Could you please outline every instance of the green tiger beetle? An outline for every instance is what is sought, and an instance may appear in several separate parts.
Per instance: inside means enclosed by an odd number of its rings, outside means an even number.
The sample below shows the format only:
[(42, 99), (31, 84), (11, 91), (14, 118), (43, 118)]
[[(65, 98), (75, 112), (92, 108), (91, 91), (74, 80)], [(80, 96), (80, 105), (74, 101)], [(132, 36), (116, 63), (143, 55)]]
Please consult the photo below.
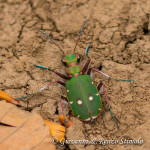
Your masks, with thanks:
[(89, 68), (90, 61), (91, 61), (89, 56), (88, 55), (89, 50), (91, 43), (89, 45), (86, 50), (85, 55), (88, 59), (83, 67), (80, 64), (80, 57), (75, 51), (77, 45), (85, 25), (88, 20), (86, 20), (83, 25), (77, 41), (73, 51), (72, 53), (67, 55), (65, 54), (63, 49), (58, 46), (47, 34), (42, 31), (39, 31), (42, 33), (48, 38), (50, 39), (53, 44), (54, 44), (62, 51), (63, 55), (62, 62), (65, 67), (66, 75), (43, 66), (39, 65), (33, 65), (39, 68), (45, 69), (51, 71), (67, 81), (67, 82), (60, 81), (56, 81), (49, 84), (42, 88), (38, 91), (29, 95), (25, 96), (26, 97), (16, 98), (19, 99), (24, 98), (35, 94), (42, 91), (51, 85), (55, 83), (57, 83), (65, 87), (66, 91), (66, 97), (63, 96), (63, 99), (66, 99), (68, 102), (72, 111), (77, 118), (82, 121), (88, 122), (89, 121), (93, 122), (101, 113), (102, 109), (102, 103), (100, 95), (100, 91), (102, 87), (103, 88), (105, 95), (109, 111), (110, 111), (111, 115), (117, 126), (119, 129), (119, 127), (112, 113), (111, 109), (106, 92), (105, 88), (103, 83), (100, 82), (96, 87), (93, 82), (91, 76), (90, 78), (91, 71), (95, 71), (105, 76), (106, 78), (111, 79), (123, 81), (134, 81), (132, 80), (126, 80), (116, 79), (112, 78), (106, 74), (94, 68)]

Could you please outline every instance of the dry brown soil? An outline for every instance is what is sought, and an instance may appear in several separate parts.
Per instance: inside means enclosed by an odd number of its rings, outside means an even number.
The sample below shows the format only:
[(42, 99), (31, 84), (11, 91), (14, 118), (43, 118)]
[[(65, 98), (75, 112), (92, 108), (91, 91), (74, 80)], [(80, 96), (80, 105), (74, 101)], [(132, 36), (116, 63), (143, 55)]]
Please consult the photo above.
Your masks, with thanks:
[[(90, 19), (86, 25), (76, 50), (80, 55), (84, 55), (86, 47), (92, 41), (92, 47), (89, 52), (92, 67), (98, 68), (102, 65), (102, 71), (114, 78), (129, 79), (133, 79), (135, 82), (125, 82), (110, 80), (97, 73), (93, 73), (93, 81), (97, 84), (100, 80), (105, 84), (109, 99), (112, 107), (112, 111), (121, 129), (118, 130), (107, 108), (104, 94), (102, 94), (103, 108), (103, 116), (101, 116), (93, 123), (85, 123), (80, 121), (73, 116), (68, 106), (64, 104), (65, 114), (70, 116), (74, 124), (69, 130), (67, 136), (67, 140), (92, 140), (96, 138), (98, 142), (100, 139), (109, 140), (115, 140), (128, 139), (137, 140), (140, 138), (145, 141), (142, 145), (126, 144), (108, 144), (104, 145), (96, 144), (68, 144), (64, 146), (57, 145), (57, 149), (77, 149), (104, 150), (108, 149), (113, 150), (117, 149), (122, 150), (131, 150), (150, 149), (150, 131), (149, 127), (150, 121), (149, 103), (150, 97), (150, 23), (150, 0), (73, 0), (69, 1), (65, 0), (0, 0), (0, 89), (17, 98), (36, 91), (51, 82), (62, 79), (51, 72), (34, 67), (31, 63), (42, 65), (64, 73), (64, 67), (61, 62), (62, 52), (38, 31), (42, 30), (52, 37), (67, 53), (72, 52), (76, 42), (83, 23), (88, 18)], [(65, 94), (65, 88), (53, 84), (50, 88), (39, 94), (23, 100), (21, 109), (26, 109), (28, 103), (28, 111), (36, 111), (41, 114), (43, 118), (58, 122), (58, 117), (62, 112), (59, 97)], [(85, 56), (81, 64), (86, 61)]]

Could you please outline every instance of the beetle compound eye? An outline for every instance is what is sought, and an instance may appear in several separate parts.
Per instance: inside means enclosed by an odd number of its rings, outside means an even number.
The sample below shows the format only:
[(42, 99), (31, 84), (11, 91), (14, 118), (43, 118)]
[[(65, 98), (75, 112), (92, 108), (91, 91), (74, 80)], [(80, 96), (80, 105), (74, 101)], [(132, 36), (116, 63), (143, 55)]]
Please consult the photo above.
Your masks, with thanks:
[(77, 59), (78, 64), (80, 61), (80, 56), (78, 54)]
[(65, 65), (63, 66), (67, 66), (67, 63), (63, 57), (61, 60), (61, 62)]

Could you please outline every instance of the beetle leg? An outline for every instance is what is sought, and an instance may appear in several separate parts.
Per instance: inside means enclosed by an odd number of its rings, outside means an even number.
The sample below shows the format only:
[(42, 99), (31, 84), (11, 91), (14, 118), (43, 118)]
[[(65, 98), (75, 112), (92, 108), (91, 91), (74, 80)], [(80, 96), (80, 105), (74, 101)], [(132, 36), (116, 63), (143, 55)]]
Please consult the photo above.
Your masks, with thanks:
[(105, 94), (107, 105), (113, 120), (114, 120), (115, 124), (117, 125), (118, 129), (120, 129), (114, 116), (111, 110), (111, 108), (108, 98), (105, 88), (104, 84), (102, 82), (103, 89)]
[(64, 111), (62, 100), (60, 97), (60, 99), (62, 110), (63, 115), (65, 126), (65, 138), (66, 140), (67, 128), (67, 121), (65, 116)]
[(87, 70), (91, 60), (90, 61), (89, 57), (83, 68), (82, 73), (84, 74)]
[(89, 73), (90, 71), (91, 73), (91, 70), (93, 70), (105, 76), (106, 78), (115, 80), (120, 81), (129, 81), (130, 82), (135, 80), (128, 80), (120, 79), (112, 78), (106, 74), (101, 71), (98, 70), (94, 68), (89, 68), (89, 71), (89, 72), (88, 72), (86, 73), (89, 74), (87, 73), (91, 74)]
[(92, 68), (89, 68), (87, 71), (87, 75), (90, 75), (92, 70)]
[(58, 83), (65, 87), (65, 82), (61, 81), (57, 81), (57, 83)]
[(61, 97), (63, 104), (67, 105), (68, 106), (69, 106), (68, 101), (66, 96), (62, 95)]
[(71, 79), (69, 77), (61, 73), (56, 71), (55, 73), (55, 71), (53, 72), (62, 78), (67, 80)]
[(62, 94), (61, 99), (62, 99), (68, 102), (67, 97), (63, 95)]
[(103, 85), (101, 81), (100, 81), (97, 86), (97, 88), (100, 94), (102, 93), (103, 89)]
[(45, 67), (40, 65), (36, 65), (32, 64), (35, 66), (38, 68), (39, 68), (51, 71), (59, 76), (64, 79), (71, 79), (69, 77), (59, 72), (55, 71), (50, 68)]
[(26, 98), (28, 97), (36, 94), (41, 92), (46, 89), (50, 86), (55, 83), (58, 83), (64, 86), (65, 86), (65, 82), (61, 81), (56, 81), (54, 82), (53, 82), (45, 86), (36, 92), (30, 94), (26, 96), (18, 98), (15, 99), (19, 99)]
[(90, 75), (91, 71), (93, 70), (99, 73), (100, 73), (109, 79), (110, 77), (106, 74), (94, 68), (89, 68), (87, 72), (87, 75)]
[[(53, 70), (53, 69), (45, 67), (41, 65), (36, 65), (31, 62), (27, 61), (28, 62), (35, 66), (36, 67), (42, 69), (48, 70), (55, 73), (56, 74), (62, 78), (65, 79), (69, 80), (70, 78), (67, 76), (59, 72)], [(19, 59), (17, 55), (16, 56), (16, 51), (13, 51), (14, 56), (15, 56)]]

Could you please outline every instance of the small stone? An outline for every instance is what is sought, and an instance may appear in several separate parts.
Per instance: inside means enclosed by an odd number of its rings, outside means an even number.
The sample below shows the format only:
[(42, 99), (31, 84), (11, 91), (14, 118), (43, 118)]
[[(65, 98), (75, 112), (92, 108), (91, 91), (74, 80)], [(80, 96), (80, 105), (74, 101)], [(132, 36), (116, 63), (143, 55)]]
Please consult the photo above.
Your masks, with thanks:
[(100, 33), (99, 37), (99, 41), (102, 43), (106, 44), (110, 42), (111, 42), (112, 37), (115, 30), (117, 30), (117, 29), (115, 26), (114, 28), (110, 28), (106, 29)]
[(47, 18), (45, 14), (45, 10), (43, 8), (39, 7), (35, 10), (36, 15), (41, 19), (41, 20), (46, 21)]
[(43, 23), (43, 30), (52, 30), (54, 26), (53, 25), (50, 21), (49, 23)]
[(99, 133), (97, 134), (102, 133), (98, 130), (96, 130), (96, 133)]
[(27, 27), (31, 27), (35, 25), (36, 23), (36, 21), (29, 21), (26, 25)]
[(112, 41), (114, 45), (118, 45), (120, 42), (121, 41), (121, 37), (120, 32), (115, 32), (113, 36)]
[(86, 130), (90, 130), (91, 128), (92, 127), (88, 124), (85, 124), (85, 126)]
[(57, 101), (50, 99), (44, 104), (43, 105), (42, 110), (44, 110), (42, 111), (50, 114), (50, 115), (54, 115), (56, 111), (56, 110), (55, 102)]
[(24, 71), (25, 67), (24, 69), (24, 65), (22, 61), (18, 60), (17, 60), (15, 61), (14, 62), (14, 66), (17, 72), (20, 72)]

